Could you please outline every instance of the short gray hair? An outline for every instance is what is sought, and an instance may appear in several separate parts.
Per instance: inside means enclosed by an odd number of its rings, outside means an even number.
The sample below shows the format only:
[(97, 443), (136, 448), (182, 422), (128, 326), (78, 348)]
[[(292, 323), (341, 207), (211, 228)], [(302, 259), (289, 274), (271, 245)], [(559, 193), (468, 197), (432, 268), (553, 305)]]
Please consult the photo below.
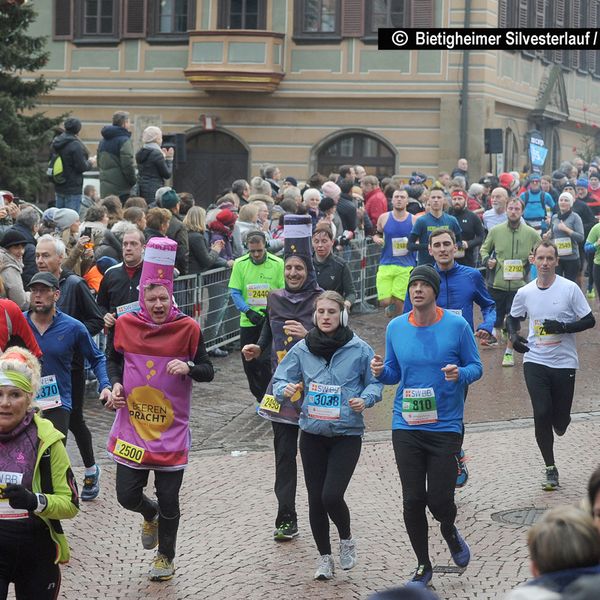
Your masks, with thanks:
[(33, 228), (40, 223), (41, 218), (37, 210), (31, 207), (27, 207), (20, 211), (16, 218), (16, 223), (21, 224), (29, 229), (33, 231)]
[(54, 247), (55, 251), (57, 255), (64, 258), (66, 255), (66, 246), (62, 240), (52, 235), (48, 234), (44, 234), (38, 238), (37, 243), (38, 244), (45, 242), (52, 243)]

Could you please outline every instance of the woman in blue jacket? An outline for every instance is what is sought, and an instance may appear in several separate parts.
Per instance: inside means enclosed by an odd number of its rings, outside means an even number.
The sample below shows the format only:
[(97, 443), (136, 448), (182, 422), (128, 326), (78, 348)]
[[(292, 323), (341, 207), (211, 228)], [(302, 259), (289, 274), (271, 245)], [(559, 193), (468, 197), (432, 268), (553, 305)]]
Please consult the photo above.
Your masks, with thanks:
[(375, 352), (347, 326), (348, 316), (342, 296), (333, 291), (326, 291), (317, 298), (313, 318), (315, 326), (304, 339), (294, 346), (278, 366), (273, 377), (273, 393), (278, 402), (294, 396), (298, 390), (304, 388), (304, 398), (299, 419), (301, 432), (300, 448), (309, 503), (309, 518), (312, 532), (320, 554), (315, 579), (324, 580), (333, 578), (334, 567), (329, 534), (329, 517), (337, 527), (340, 540), (340, 565), (342, 569), (350, 569), (356, 565), (356, 549), (350, 527), (350, 514), (344, 496), (360, 455), (364, 427), (363, 410), (381, 399), (382, 387), (371, 374), (369, 364)]

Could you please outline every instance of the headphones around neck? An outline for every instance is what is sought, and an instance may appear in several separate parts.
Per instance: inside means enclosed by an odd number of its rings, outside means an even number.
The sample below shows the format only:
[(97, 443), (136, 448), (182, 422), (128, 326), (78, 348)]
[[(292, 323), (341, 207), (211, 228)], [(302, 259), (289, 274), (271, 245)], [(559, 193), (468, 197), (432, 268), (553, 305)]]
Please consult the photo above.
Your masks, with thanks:
[[(345, 306), (340, 312), (340, 326), (345, 327), (348, 325), (349, 319), (349, 315), (348, 311)], [(317, 326), (317, 311), (316, 309), (314, 310), (312, 320), (314, 325)]]

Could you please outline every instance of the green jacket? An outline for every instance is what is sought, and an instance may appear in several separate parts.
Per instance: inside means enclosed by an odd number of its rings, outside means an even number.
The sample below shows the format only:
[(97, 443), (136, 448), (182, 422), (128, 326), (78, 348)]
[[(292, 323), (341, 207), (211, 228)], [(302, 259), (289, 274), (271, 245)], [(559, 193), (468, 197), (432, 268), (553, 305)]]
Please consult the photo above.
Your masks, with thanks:
[[(522, 222), (514, 229), (510, 228), (507, 222), (492, 227), (483, 244), (480, 251), (483, 265), (487, 264), (488, 259), (495, 258), (497, 262), (494, 272), (493, 288), (505, 291), (515, 291), (524, 286), (527, 282), (525, 275), (529, 267), (529, 256), (533, 248), (541, 238), (536, 230)], [(524, 276), (519, 280), (504, 280), (504, 260), (521, 260)]]
[(133, 145), (130, 138), (121, 134), (123, 128), (112, 126), (108, 126), (102, 129), (103, 139), (98, 147), (97, 163), (99, 171), (100, 187), (100, 195), (103, 199), (108, 195), (114, 195), (121, 196), (129, 193), (136, 181), (136, 177)]
[[(40, 441), (33, 477), (32, 489), (33, 493), (44, 493), (47, 500), (47, 507), (40, 513), (32, 513), (47, 525), (51, 537), (58, 547), (56, 563), (67, 563), (70, 557), (69, 547), (61, 526), (59, 519), (73, 518), (79, 511), (77, 488), (66, 449), (62, 441), (64, 435), (55, 429), (52, 423), (36, 414), (33, 418), (37, 428), (37, 434)], [(49, 493), (42, 488), (40, 462), (45, 452), (49, 452), (51, 479), (53, 492)]]

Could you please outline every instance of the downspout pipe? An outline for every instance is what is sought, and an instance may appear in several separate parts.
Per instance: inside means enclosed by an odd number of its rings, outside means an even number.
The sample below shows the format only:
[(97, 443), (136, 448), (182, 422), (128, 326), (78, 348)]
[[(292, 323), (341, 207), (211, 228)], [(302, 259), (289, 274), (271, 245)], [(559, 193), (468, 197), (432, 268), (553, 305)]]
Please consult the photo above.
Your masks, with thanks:
[[(459, 138), (460, 152), (459, 158), (467, 158), (468, 148), (468, 139), (467, 135), (469, 108), (469, 80), (470, 50), (463, 50), (462, 80), (460, 118), (460, 134)], [(465, 0), (464, 29), (470, 29), (470, 16), (472, 0)]]

